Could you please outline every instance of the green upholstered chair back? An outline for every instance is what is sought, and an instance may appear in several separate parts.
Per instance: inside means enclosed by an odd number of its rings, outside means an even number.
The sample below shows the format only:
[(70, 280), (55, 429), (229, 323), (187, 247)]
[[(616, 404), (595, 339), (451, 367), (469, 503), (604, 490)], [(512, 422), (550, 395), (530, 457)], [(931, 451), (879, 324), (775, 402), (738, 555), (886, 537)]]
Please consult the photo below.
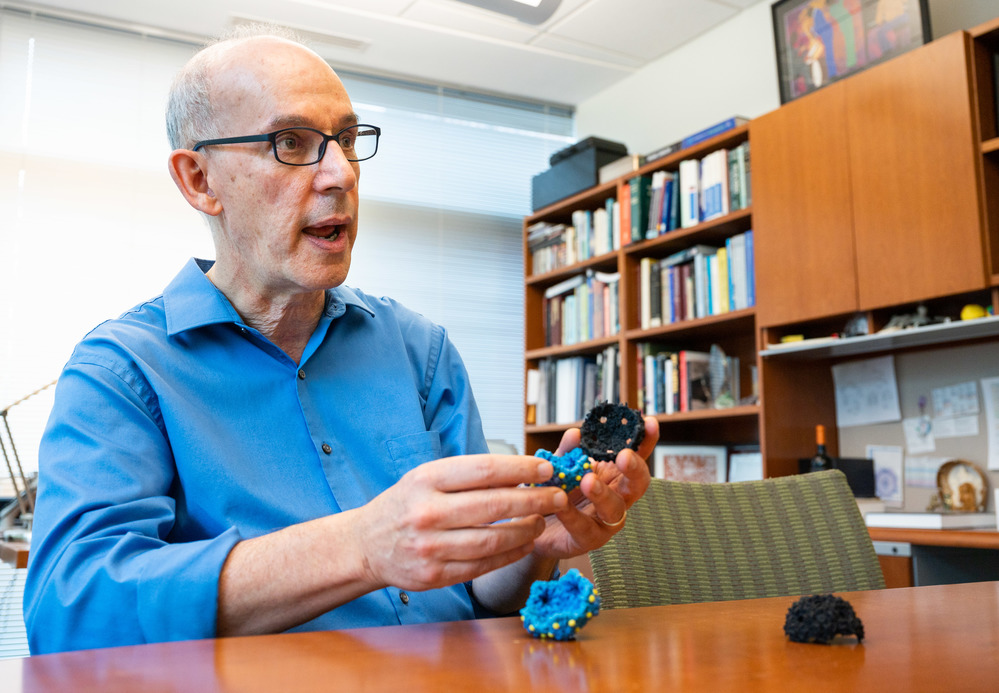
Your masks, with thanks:
[(706, 484), (653, 479), (647, 493), (629, 510), (626, 525), (607, 545), (589, 554), (595, 579), (605, 609), (834, 592), (884, 588), (884, 577), (863, 519), (842, 471), (835, 470), (746, 482)]

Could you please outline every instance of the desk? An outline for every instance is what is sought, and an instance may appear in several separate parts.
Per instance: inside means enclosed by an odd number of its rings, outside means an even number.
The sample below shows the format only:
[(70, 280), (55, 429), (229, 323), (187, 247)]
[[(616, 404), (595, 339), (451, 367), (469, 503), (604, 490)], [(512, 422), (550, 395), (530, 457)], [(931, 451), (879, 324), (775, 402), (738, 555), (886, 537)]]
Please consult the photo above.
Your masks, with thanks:
[(943, 582), (976, 581), (999, 579), (999, 531), (992, 529), (954, 529), (942, 530), (871, 527), (867, 529), (873, 541), (904, 548), (904, 553), (897, 555), (883, 555), (879, 548), (879, 558), (888, 587), (936, 584)]
[(990, 582), (845, 593), (864, 623), (867, 637), (859, 646), (852, 637), (832, 646), (792, 643), (783, 634), (784, 615), (794, 598), (777, 598), (605, 611), (584, 629), (576, 642), (545, 642), (529, 638), (517, 618), (330, 632), (206, 640), (88, 651), (0, 661), (0, 678), (11, 692), (150, 692), (401, 691), (407, 693), (467, 691), (553, 691), (607, 693), (662, 691), (908, 691), (995, 691), (999, 664), (999, 582)]

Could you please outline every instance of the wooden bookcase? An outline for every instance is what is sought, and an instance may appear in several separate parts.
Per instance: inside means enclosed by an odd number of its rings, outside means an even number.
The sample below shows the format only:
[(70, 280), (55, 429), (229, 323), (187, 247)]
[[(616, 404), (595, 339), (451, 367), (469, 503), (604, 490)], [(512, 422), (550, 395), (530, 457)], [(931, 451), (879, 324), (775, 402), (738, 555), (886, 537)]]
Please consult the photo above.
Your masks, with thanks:
[[(643, 167), (638, 173), (675, 168), (681, 160), (751, 141), (752, 207), (707, 224), (637, 243), (555, 272), (533, 276), (526, 241), (526, 228), (538, 220), (570, 222), (574, 210), (598, 207), (609, 195), (620, 195), (632, 173), (541, 210), (525, 220), (526, 365), (530, 369), (544, 357), (596, 353), (613, 342), (621, 352), (621, 401), (637, 401), (636, 350), (643, 341), (666, 341), (680, 348), (705, 349), (713, 340), (759, 370), (758, 405), (659, 416), (662, 442), (761, 445), (766, 477), (796, 473), (798, 460), (814, 449), (814, 426), (823, 423), (832, 434), (827, 443), (831, 455), (839, 454), (831, 365), (875, 353), (891, 353), (999, 339), (999, 319), (952, 324), (921, 335), (916, 331), (899, 338), (876, 336), (893, 315), (925, 305), (931, 315), (958, 316), (963, 304), (980, 303), (999, 315), (999, 121), (996, 92), (999, 46), (999, 19), (968, 32), (956, 32), (794, 101), (721, 136)], [(644, 256), (661, 257), (696, 243), (713, 244), (752, 228), (755, 248), (756, 307), (642, 331), (638, 312), (639, 262)], [(543, 347), (541, 304), (545, 288), (586, 268), (620, 272), (620, 335), (567, 347)], [(871, 337), (789, 349), (771, 349), (785, 336), (821, 337), (840, 332), (857, 315), (865, 322)], [(525, 427), (525, 450), (553, 449), (569, 424)]]
[[(740, 357), (742, 393), (750, 390), (750, 367), (756, 364), (755, 309), (750, 308), (643, 330), (639, 314), (640, 262), (643, 257), (661, 258), (697, 244), (723, 245), (726, 238), (751, 229), (752, 211), (751, 206), (689, 228), (675, 230), (655, 238), (628, 244), (616, 250), (544, 274), (533, 274), (526, 229), (538, 222), (571, 224), (573, 211), (600, 208), (609, 196), (626, 200), (625, 189), (632, 178), (662, 170), (676, 171), (682, 160), (702, 157), (715, 150), (732, 148), (748, 140), (748, 126), (741, 125), (703, 142), (647, 164), (634, 171), (537, 211), (524, 221), (525, 304), (525, 369), (536, 368), (541, 359), (597, 354), (611, 344), (617, 344), (620, 356), (620, 401), (635, 405), (638, 398), (637, 358), (639, 346), (644, 342), (667, 343), (678, 349), (708, 350), (712, 343), (720, 343), (728, 355)], [(620, 331), (616, 335), (566, 346), (546, 346), (542, 318), (544, 289), (588, 269), (620, 273), (619, 300)], [(697, 411), (658, 416), (663, 441), (721, 444), (757, 444), (759, 440), (758, 404), (724, 409)], [(525, 452), (531, 454), (540, 448), (555, 450), (564, 431), (581, 422), (525, 426)]]

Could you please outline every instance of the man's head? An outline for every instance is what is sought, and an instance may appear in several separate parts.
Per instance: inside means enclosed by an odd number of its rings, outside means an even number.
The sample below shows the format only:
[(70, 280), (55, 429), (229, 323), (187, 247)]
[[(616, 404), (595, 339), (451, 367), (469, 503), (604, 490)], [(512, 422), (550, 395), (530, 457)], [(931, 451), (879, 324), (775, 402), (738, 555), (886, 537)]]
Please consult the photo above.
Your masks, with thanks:
[(359, 163), (349, 162), (336, 141), (330, 142), (321, 161), (307, 166), (290, 166), (277, 160), (271, 142), (248, 142), (206, 146), (192, 152), (196, 142), (209, 139), (258, 135), (297, 125), (331, 135), (358, 121), (349, 98), (338, 76), (319, 56), (295, 41), (272, 34), (230, 38), (213, 44), (195, 55), (173, 83), (168, 110), (168, 132), (174, 148), (168, 163), (173, 180), (191, 205), (208, 216), (217, 250), (212, 279), (228, 294), (235, 290), (261, 301), (279, 300), (283, 296), (315, 292), (342, 283), (348, 271), (357, 222)]

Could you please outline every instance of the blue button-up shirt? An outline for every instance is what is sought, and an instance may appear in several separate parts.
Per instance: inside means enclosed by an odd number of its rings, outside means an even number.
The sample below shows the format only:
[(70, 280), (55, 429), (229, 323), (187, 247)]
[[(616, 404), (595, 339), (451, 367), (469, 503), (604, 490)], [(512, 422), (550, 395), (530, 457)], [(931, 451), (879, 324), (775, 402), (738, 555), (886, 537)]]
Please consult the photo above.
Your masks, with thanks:
[[(248, 324), (203, 274), (211, 264), (192, 260), (160, 296), (92, 330), (76, 348), (57, 385), (54, 407), (39, 452), (39, 487), (25, 596), (25, 613), (32, 653), (206, 637), (215, 635), (218, 579), (227, 554), (237, 542), (304, 521), (362, 506), (423, 461), (487, 450), (465, 367), (442, 327), (392, 301), (340, 286), (327, 292), (326, 308), (298, 364)], [(471, 618), (474, 609), (465, 584), (402, 596), (394, 587), (370, 593), (304, 624), (300, 629), (329, 629)]]

